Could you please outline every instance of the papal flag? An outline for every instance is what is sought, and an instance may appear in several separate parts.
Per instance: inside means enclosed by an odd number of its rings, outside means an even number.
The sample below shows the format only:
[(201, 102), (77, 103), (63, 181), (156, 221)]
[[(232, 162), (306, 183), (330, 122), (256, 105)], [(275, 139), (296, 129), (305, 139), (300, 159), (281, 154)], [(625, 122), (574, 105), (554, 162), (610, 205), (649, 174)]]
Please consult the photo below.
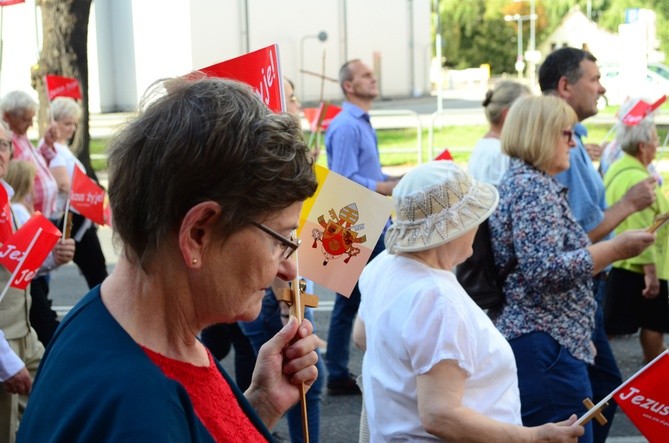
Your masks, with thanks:
[(393, 210), (393, 202), (391, 198), (381, 195), (323, 167), (316, 165), (316, 172), (318, 187), (314, 196), (305, 201), (301, 214), (300, 227), (297, 234), (303, 243), (298, 250), (301, 275), (321, 285), (346, 296), (350, 295), (380, 236)]

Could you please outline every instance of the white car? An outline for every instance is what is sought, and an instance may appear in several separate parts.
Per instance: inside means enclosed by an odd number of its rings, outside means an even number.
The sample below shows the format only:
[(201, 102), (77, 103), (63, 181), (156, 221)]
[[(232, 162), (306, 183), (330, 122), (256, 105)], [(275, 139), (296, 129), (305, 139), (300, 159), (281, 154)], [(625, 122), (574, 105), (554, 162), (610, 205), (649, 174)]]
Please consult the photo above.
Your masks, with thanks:
[[(629, 97), (639, 97), (651, 100), (657, 99), (663, 95), (669, 94), (669, 69), (660, 64), (652, 64), (647, 67), (645, 77), (639, 82), (631, 82), (627, 79), (623, 78), (620, 67), (616, 65), (605, 65), (600, 67), (601, 78), (601, 82), (607, 91), (604, 97), (604, 102), (599, 105), (620, 105)], [(665, 73), (668, 77), (664, 77)]]

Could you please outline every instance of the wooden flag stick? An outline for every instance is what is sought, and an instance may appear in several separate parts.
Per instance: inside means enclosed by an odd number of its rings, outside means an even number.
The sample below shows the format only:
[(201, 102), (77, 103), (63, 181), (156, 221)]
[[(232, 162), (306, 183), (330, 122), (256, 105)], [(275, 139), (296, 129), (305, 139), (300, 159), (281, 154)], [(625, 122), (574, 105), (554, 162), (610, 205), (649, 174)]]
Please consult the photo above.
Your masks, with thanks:
[[(290, 308), (291, 312), (296, 318), (299, 326), (301, 324), (304, 318), (304, 304), (302, 303), (301, 296), (302, 291), (300, 287), (299, 274), (298, 276), (296, 271), (296, 276), (292, 283), (292, 288), (293, 302)], [(306, 391), (304, 383), (300, 384), (300, 400), (302, 419), (302, 424), (304, 439), (304, 443), (309, 443), (308, 414), (307, 408)], [(294, 258), (296, 270), (299, 270), (298, 261), (298, 254), (294, 253)]]
[(321, 125), (325, 117), (327, 110), (329, 106), (329, 102), (321, 102), (320, 111), (316, 123), (316, 130), (312, 131), (308, 143), (309, 148), (313, 148), (318, 139), (318, 136), (321, 131)]
[(655, 232), (661, 227), (669, 221), (669, 212), (666, 213), (660, 214), (655, 218), (655, 219), (652, 225), (646, 229), (646, 232), (653, 233)]
[(325, 74), (326, 58), (326, 52), (324, 49), (322, 57), (322, 68), (321, 83), (320, 96), (320, 100), (322, 103), (324, 96)]
[[(299, 326), (304, 318), (304, 311), (306, 306), (315, 307), (317, 304), (317, 297), (305, 293), (306, 286), (306, 282), (299, 277), (298, 256), (297, 252), (293, 254), (296, 270), (296, 277), (291, 283), (291, 288), (285, 288), (284, 293), (277, 297), (278, 301), (283, 301), (289, 304), (291, 314), (295, 316)], [(308, 414), (307, 410), (306, 391), (304, 383), (300, 384), (300, 400), (304, 441), (305, 443), (309, 443)]]
[(667, 349), (643, 367), (595, 405), (574, 423), (578, 425), (584, 425), (592, 419), (598, 414), (601, 414), (601, 411), (613, 397), (617, 393), (640, 375), (657, 361), (669, 352)]
[(603, 145), (604, 143), (608, 141), (609, 137), (617, 128), (620, 123), (617, 121), (605, 135), (603, 139), (601, 144)]
[(72, 224), (72, 215), (69, 211), (70, 207), (70, 200), (69, 197), (66, 201), (66, 205), (64, 213), (63, 222), (63, 230), (62, 228), (63, 235), (61, 239), (61, 242), (70, 237), (71, 230)]
[(303, 69), (301, 69), (300, 72), (306, 74), (318, 77), (331, 82), (338, 83), (338, 80), (315, 72)]

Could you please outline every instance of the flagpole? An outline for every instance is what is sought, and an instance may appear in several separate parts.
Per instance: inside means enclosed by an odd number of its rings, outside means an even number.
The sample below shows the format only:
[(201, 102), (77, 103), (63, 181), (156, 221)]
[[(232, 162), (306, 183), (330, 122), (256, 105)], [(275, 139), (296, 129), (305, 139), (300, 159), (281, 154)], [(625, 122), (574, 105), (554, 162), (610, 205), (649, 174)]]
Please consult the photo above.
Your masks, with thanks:
[(663, 352), (629, 378), (626, 381), (605, 397), (587, 412), (580, 418), (576, 421), (575, 425), (582, 425), (591, 419), (594, 415), (598, 413), (601, 408), (616, 394), (650, 367), (665, 355), (669, 353), (669, 349), (665, 349)]
[(312, 131), (308, 143), (309, 148), (314, 148), (314, 142), (317, 141), (317, 138), (321, 129), (321, 125), (325, 117), (329, 104), (327, 101), (323, 102), (322, 100), (319, 115), (317, 116), (316, 123), (316, 128), (314, 131), (312, 127)]
[(67, 234), (68, 216), (69, 211), (70, 207), (70, 201), (69, 196), (66, 202), (66, 206), (64, 211), (63, 222), (63, 226), (62, 231), (63, 235), (61, 238), (61, 243), (63, 243), (67, 236), (69, 238)]
[(601, 144), (603, 145), (609, 138), (609, 136), (613, 133), (614, 129), (615, 131), (620, 123), (618, 120), (612, 127), (605, 135)]
[[(293, 303), (292, 303), (291, 308), (296, 318), (299, 328), (304, 318), (304, 305), (301, 298), (302, 294), (301, 293), (298, 260), (298, 254), (297, 251), (293, 254), (296, 271), (296, 275), (292, 282)], [(299, 388), (300, 396), (300, 401), (304, 442), (309, 443), (308, 413), (307, 409), (306, 392), (304, 383), (301, 383)]]
[(12, 282), (13, 282), (28, 256), (30, 252), (40, 235), (43, 229), (40, 227), (37, 231), (31, 242), (26, 250), (22, 259), (20, 260), (3, 290), (0, 294), (0, 303), (8, 291), (8, 290)]

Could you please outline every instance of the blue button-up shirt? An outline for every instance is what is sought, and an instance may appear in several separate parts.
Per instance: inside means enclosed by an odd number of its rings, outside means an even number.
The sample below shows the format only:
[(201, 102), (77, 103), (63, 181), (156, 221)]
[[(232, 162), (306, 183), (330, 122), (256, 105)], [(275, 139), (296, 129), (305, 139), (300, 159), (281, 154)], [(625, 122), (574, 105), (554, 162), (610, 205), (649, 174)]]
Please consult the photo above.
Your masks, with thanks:
[(328, 165), (329, 169), (375, 191), (377, 182), (385, 181), (387, 177), (382, 171), (380, 161), (376, 134), (370, 123), (369, 114), (357, 106), (344, 101), (342, 110), (331, 122), (326, 132), (325, 141)]
[(586, 232), (590, 232), (603, 221), (606, 208), (605, 191), (602, 178), (595, 169), (582, 141), (582, 137), (587, 136), (587, 130), (582, 124), (578, 123), (574, 126), (576, 146), (570, 150), (570, 165), (568, 169), (556, 175), (555, 179), (568, 188), (568, 199), (571, 210), (577, 221)]

